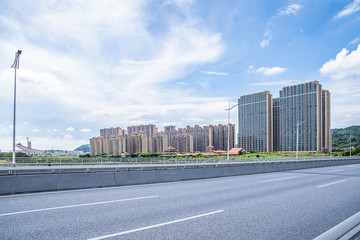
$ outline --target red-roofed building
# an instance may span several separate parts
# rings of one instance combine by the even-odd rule
[[[169,147],[165,149],[163,153],[164,153],[164,156],[174,156],[179,152],[173,147],[169,146]]]

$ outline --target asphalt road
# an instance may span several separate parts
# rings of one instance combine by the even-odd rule
[[[312,239],[339,223],[360,211],[360,164],[281,172],[180,182],[79,190],[4,196],[0,196],[0,239],[165,239]]]

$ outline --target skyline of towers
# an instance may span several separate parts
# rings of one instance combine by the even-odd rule
[[[90,141],[90,151],[91,155],[99,155],[103,153],[115,155],[121,155],[122,153],[153,152],[163,152],[163,150],[170,146],[176,148],[178,152],[205,152],[207,146],[213,146],[215,150],[224,150],[227,146],[228,133],[227,129],[228,125],[213,125],[201,127],[197,125],[193,127],[189,126],[177,129],[172,125],[164,127],[164,131],[159,132],[156,126],[152,124],[147,125],[143,125],[127,127],[129,133],[119,127],[115,128],[110,128],[100,129],[100,136],[91,138]],[[235,124],[230,124],[229,134],[230,133],[230,146],[232,149],[235,145]],[[109,133],[115,133],[115,135],[109,135]]]
[[[263,152],[282,151],[296,151],[297,145],[297,133],[298,135],[298,150],[310,152],[328,152],[330,147],[330,113],[330,91],[322,89],[322,85],[317,81],[313,81],[305,83],[283,87],[279,93],[279,98],[273,98],[269,91],[240,96],[238,113],[239,121],[238,144],[247,151],[256,150]],[[296,131],[298,126],[299,132]]]
[[[266,91],[240,96],[238,100],[238,147],[242,148],[247,151],[256,150],[262,152],[271,152],[275,151],[292,152],[296,151],[298,145],[298,151],[313,152],[328,152],[330,148],[331,111],[330,92],[323,89],[321,84],[317,81],[313,81],[284,87],[279,91],[279,98],[274,98],[270,92]],[[97,155],[103,153],[114,154],[142,152],[161,152],[169,146],[175,147],[180,152],[205,152],[208,146],[213,146],[215,150],[225,150],[227,146],[227,125],[191,126],[177,129],[171,125],[164,127],[164,131],[158,132],[158,128],[153,124],[127,127],[127,131],[120,128],[110,128],[100,129],[100,136],[90,139],[91,155]],[[230,123],[230,148],[235,147],[235,125]]]

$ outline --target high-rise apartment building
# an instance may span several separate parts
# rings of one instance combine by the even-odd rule
[[[213,146],[215,150],[227,150],[228,134],[228,126],[220,124],[218,125],[214,125],[199,127],[201,126],[195,125],[194,127],[188,126],[185,128],[179,128],[178,132],[184,134],[191,134],[193,138],[193,146],[192,148],[194,152],[205,152],[208,146]],[[229,142],[229,147],[232,148],[235,146],[235,125],[230,123],[229,135],[230,133]]]
[[[224,125],[221,124],[217,125],[212,125],[208,126],[209,131],[208,135],[209,139],[209,142],[207,146],[213,146],[215,150],[227,150],[228,140],[228,125]],[[229,147],[230,149],[235,147],[235,124],[230,124],[229,135],[230,133],[229,142]]]
[[[110,127],[112,128],[108,128],[100,129],[100,136],[104,138],[105,139],[110,138],[111,136],[118,135],[123,136],[127,133],[126,132],[125,130],[120,128],[121,127],[114,127],[116,128]]]
[[[325,152],[329,151],[330,139],[330,92],[322,89],[322,85],[315,81],[310,82],[286,87],[285,87],[280,90],[279,101],[279,132],[280,136],[279,151],[296,151],[297,137],[298,136],[299,151],[321,152]]]
[[[328,152],[330,148],[330,92],[322,89],[322,85],[315,81],[284,87],[280,90],[279,97],[273,99],[271,94],[267,91],[243,96],[239,97],[239,147],[243,147],[246,151],[257,150],[262,152],[281,151],[296,151],[298,140],[298,150],[309,152]]]
[[[90,139],[90,154],[93,155],[99,155],[103,153],[104,153],[105,146],[105,142],[103,137],[99,136],[101,137],[94,137]]]
[[[158,132],[158,133],[151,135],[148,139],[148,146],[149,144],[148,151],[151,152],[162,152],[169,146],[168,141],[168,135],[164,132]]]
[[[131,126],[127,127],[127,132],[128,134],[135,133],[143,132],[147,135],[149,136],[158,132],[156,125],[152,124],[148,124],[150,125],[143,125]]]
[[[253,150],[257,150],[261,152],[273,152],[273,110],[272,95],[267,91],[263,92],[241,96],[238,100],[238,120],[239,127],[238,142],[239,146],[247,151]]]

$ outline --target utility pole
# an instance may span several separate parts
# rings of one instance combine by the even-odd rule
[[[20,56],[22,52],[23,51],[19,50],[15,53],[15,59],[13,64],[10,68],[14,68],[15,72],[14,79],[14,101],[13,118],[13,150],[12,159],[12,163],[15,167],[16,160],[15,162],[15,143],[16,125],[16,70],[19,69],[19,64]]]

